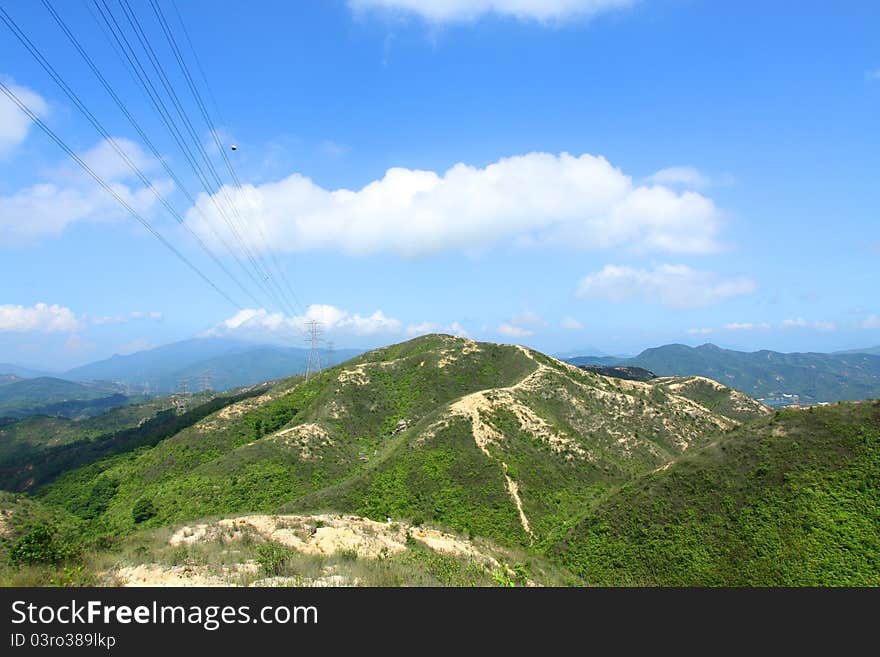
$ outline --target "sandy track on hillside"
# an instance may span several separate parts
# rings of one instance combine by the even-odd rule
[[[225,519],[210,524],[206,523],[181,527],[168,539],[171,546],[189,545],[216,540],[233,541],[241,540],[245,535],[256,535],[265,540],[281,544],[305,554],[330,556],[339,553],[352,552],[364,558],[377,558],[385,554],[394,554],[406,551],[408,538],[419,542],[433,550],[453,556],[472,558],[488,566],[499,567],[497,560],[481,551],[470,541],[436,529],[411,525],[401,522],[379,522],[358,516],[326,514],[310,516],[258,514]]]

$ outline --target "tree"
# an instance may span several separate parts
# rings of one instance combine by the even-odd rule
[[[132,517],[135,524],[138,524],[147,520],[148,520],[156,515],[157,511],[151,500],[147,498],[140,498],[135,503],[132,509]]]

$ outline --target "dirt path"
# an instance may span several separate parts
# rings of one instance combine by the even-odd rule
[[[518,483],[508,474],[508,467],[506,463],[492,455],[488,447],[492,443],[499,444],[504,440],[504,436],[482,419],[482,413],[491,411],[496,405],[488,396],[501,394],[513,399],[511,395],[515,390],[528,387],[533,378],[539,378],[548,367],[536,360],[526,348],[516,345],[520,351],[537,365],[536,369],[512,386],[501,388],[490,388],[466,395],[450,405],[451,413],[471,419],[472,432],[476,445],[489,459],[499,461],[506,481],[507,490],[518,511],[522,527],[533,541],[535,537],[520,499]]]

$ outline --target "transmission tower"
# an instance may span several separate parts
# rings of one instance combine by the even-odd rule
[[[328,340],[326,348],[326,355],[327,367],[331,367],[335,364],[334,355],[334,342]]]
[[[213,369],[209,369],[200,374],[200,386],[201,392],[207,392],[213,390]]]
[[[323,331],[320,321],[311,320],[306,323],[306,329],[307,333],[306,340],[310,346],[306,374],[306,381],[313,375],[321,371],[321,367],[319,346],[323,341]]]

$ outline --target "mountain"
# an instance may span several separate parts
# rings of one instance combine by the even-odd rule
[[[880,580],[876,473],[880,455],[880,405],[871,401],[775,412],[742,393],[700,375],[633,381],[585,371],[521,346],[480,343],[445,335],[430,335],[369,352],[308,378],[292,377],[200,403],[181,413],[170,407],[109,433],[53,445],[26,445],[0,468],[4,488],[28,490],[29,495],[0,499],[7,557],[0,560],[0,583],[47,582],[75,576],[73,584],[288,585],[774,584],[875,584]],[[35,541],[44,563],[21,569],[18,563],[31,563]]]
[[[132,506],[140,499],[148,499],[155,512],[148,526],[158,526],[207,516],[254,512],[306,514],[330,510],[382,521],[387,516],[416,523],[428,520],[453,530],[472,533],[509,546],[527,546],[547,537],[569,518],[619,484],[671,461],[684,451],[738,425],[741,417],[757,417],[769,412],[765,406],[718,385],[717,395],[731,394],[729,405],[713,398],[714,411],[698,400],[706,396],[698,382],[665,380],[660,385],[609,378],[586,372],[525,348],[434,335],[373,351],[310,378],[285,379],[262,394],[221,409],[147,450],[116,455],[68,472],[38,491],[43,500],[74,511],[112,483],[113,492],[101,517],[102,526],[124,533],[132,530]]]
[[[654,373],[642,368],[621,366],[591,365],[578,365],[579,368],[588,371],[605,376],[616,378],[646,382],[657,377]]]
[[[24,417],[30,415],[57,415],[69,417],[80,417],[100,413],[113,407],[128,403],[128,398],[121,394],[120,388],[113,384],[99,382],[86,384],[77,383],[52,377],[40,377],[36,378],[19,380],[0,386],[0,417]]]
[[[593,585],[744,586],[877,586],[880,581],[880,488],[876,485],[880,452],[880,402],[875,401],[779,412],[742,427],[660,469],[627,484],[588,510],[550,551],[563,564]]]
[[[860,349],[855,349],[843,351],[833,352],[835,354],[849,355],[850,354],[861,354],[880,355],[880,346],[871,347]]]
[[[53,374],[43,371],[37,370],[8,363],[0,363],[0,375],[13,375],[16,377],[22,379],[50,376]]]
[[[783,353],[765,350],[750,353],[724,349],[711,344],[705,344],[695,348],[679,344],[672,344],[646,350],[634,358],[592,357],[572,358],[568,362],[578,365],[595,365],[641,367],[661,376],[681,376],[696,375],[713,379],[772,405],[810,404],[843,400],[858,400],[880,397],[880,355],[857,353]]]
[[[0,374],[0,385],[11,383],[18,381],[24,380],[23,378],[15,374]]]
[[[178,390],[181,381],[188,380],[188,390],[199,390],[207,386],[219,391],[289,376],[306,371],[309,350],[261,345],[240,341],[216,338],[201,338],[178,342],[124,356],[116,355],[108,359],[85,365],[66,372],[65,376],[75,381],[108,380],[129,384],[133,389],[158,394],[169,394]],[[321,352],[322,362],[332,358],[338,362],[361,352],[354,350],[339,350],[331,354]]]
[[[152,382],[169,377],[172,373],[195,364],[200,361],[224,355],[241,353],[254,347],[251,343],[234,340],[215,338],[186,340],[127,355],[115,355],[110,358],[74,368],[64,373],[65,377],[75,381],[108,380],[130,382]]]

